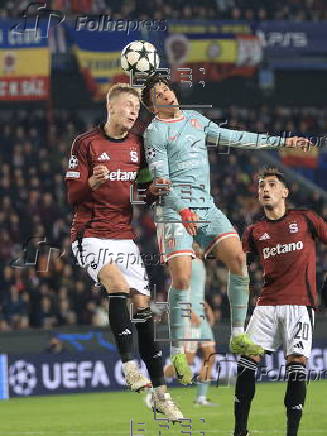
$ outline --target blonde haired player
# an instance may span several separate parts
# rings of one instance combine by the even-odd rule
[[[130,191],[136,181],[147,185],[147,198],[150,202],[159,193],[157,188],[151,184],[151,177],[145,164],[142,138],[130,132],[139,114],[140,104],[139,94],[135,89],[124,84],[117,84],[110,89],[106,99],[107,119],[105,123],[79,136],[74,140],[66,178],[69,202],[74,206],[74,212],[71,232],[72,250],[80,266],[84,268],[95,282],[104,286],[109,296],[109,316],[110,324],[122,362],[122,367],[127,383],[131,389],[137,391],[154,386],[154,400],[157,410],[165,414],[170,420],[179,420],[184,416],[171,399],[164,381],[161,351],[154,339],[154,330],[152,314],[149,305],[149,291],[147,275],[138,248],[134,242],[135,234],[132,225],[133,208],[130,199]],[[138,337],[140,355],[148,370],[151,381],[141,373],[133,358],[133,327],[126,301],[131,294],[133,301]]]

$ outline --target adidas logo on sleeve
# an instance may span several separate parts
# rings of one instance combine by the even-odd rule
[[[262,240],[266,240],[270,239],[270,235],[267,233],[265,233],[261,236],[260,236],[259,240],[261,241]]]
[[[120,335],[125,335],[123,336],[127,335],[131,335],[133,333],[128,329],[126,329],[119,334]]]

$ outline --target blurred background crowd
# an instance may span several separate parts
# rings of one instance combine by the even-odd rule
[[[63,110],[55,112],[50,129],[47,129],[46,112],[42,110],[7,112],[1,122],[0,131],[2,152],[0,158],[2,173],[0,180],[0,279],[2,288],[0,294],[0,330],[32,328],[50,328],[66,325],[108,325],[107,301],[101,289],[94,286],[84,271],[75,265],[71,254],[69,233],[72,216],[70,207],[67,203],[64,181],[72,140],[78,134],[91,127],[97,118]],[[261,213],[256,198],[257,181],[255,177],[262,165],[259,151],[234,151],[230,154],[219,154],[214,150],[210,150],[212,192],[219,206],[229,217],[240,233]],[[229,127],[254,131],[279,131],[283,129],[302,132],[313,131],[318,135],[326,131],[327,125],[326,110],[317,108],[277,107],[263,106],[250,109],[234,106],[228,108],[211,110],[205,114],[214,119],[229,119]],[[210,258],[207,262],[207,299],[213,310],[216,322],[229,318],[229,306],[226,290],[227,273],[224,267]],[[155,227],[152,210],[138,205],[135,211],[135,223],[138,240],[144,253],[157,254]],[[327,216],[327,204],[317,192],[306,195],[296,182],[292,184],[289,207],[312,209],[323,216]],[[152,283],[157,282],[157,301],[166,301],[169,282],[165,269],[157,262],[145,262]],[[251,307],[255,304],[262,284],[260,270],[256,264],[251,264]],[[322,282],[324,273],[327,269],[327,247],[319,244],[318,285]]]
[[[51,329],[58,326],[73,325],[108,325],[108,302],[101,288],[97,288],[72,258],[70,240],[71,208],[67,203],[64,179],[73,138],[103,119],[103,107],[96,103],[98,94],[91,94],[88,79],[92,78],[93,89],[111,73],[110,80],[116,80],[115,63],[120,57],[120,51],[114,53],[110,38],[125,37],[119,32],[112,34],[102,48],[95,41],[88,58],[91,65],[85,77],[85,63],[79,68],[75,52],[66,33],[58,26],[49,41],[50,52],[43,55],[47,59],[51,55],[51,92],[38,107],[34,103],[30,106],[15,102],[16,96],[8,94],[9,107],[1,106],[0,135],[1,139],[0,218],[0,330],[35,328]],[[283,131],[326,137],[327,125],[327,111],[324,98],[326,61],[323,27],[327,16],[326,0],[188,0],[49,0],[46,7],[63,12],[67,18],[78,15],[105,14],[115,20],[164,20],[177,19],[181,24],[197,19],[203,28],[194,40],[188,40],[190,51],[199,49],[196,44],[199,36],[209,45],[201,55],[208,71],[206,89],[193,87],[196,102],[204,95],[215,96],[214,107],[204,114],[220,123],[228,120],[228,127],[243,130],[277,133]],[[218,205],[231,220],[240,233],[261,213],[256,198],[257,183],[256,176],[263,163],[261,151],[234,151],[230,153],[210,149],[212,192]],[[157,284],[156,300],[166,301],[169,281],[166,269],[159,264],[152,208],[137,206],[134,214],[137,237],[142,253],[152,255],[156,262],[146,262],[151,286]],[[229,304],[226,292],[227,271],[212,258],[207,263],[207,299],[213,310],[216,323],[229,319]],[[289,207],[312,209],[323,216],[327,217],[327,203],[319,190],[304,189],[296,182],[292,183]],[[19,72],[21,45],[12,55],[18,41],[14,39],[7,52],[7,71],[2,73],[15,84],[11,90],[16,90],[14,68],[18,77],[27,75]],[[0,3],[0,18],[17,17],[33,3],[26,0],[5,0]],[[236,24],[232,39],[229,31],[222,37],[220,32],[214,42],[205,25],[222,19],[233,20],[228,23]],[[320,163],[302,173],[323,189],[327,163],[320,153]],[[262,283],[260,270],[255,262],[250,265],[251,280],[251,311],[260,292]],[[266,35],[266,50],[256,72],[256,32],[253,21],[259,21],[259,30]],[[319,245],[317,268],[318,287],[322,283],[327,266],[327,247]],[[254,47],[240,44],[239,31],[249,25],[244,35],[252,34]],[[288,22],[283,28],[280,19],[295,23],[306,22],[288,35]],[[226,60],[222,54],[229,50],[231,42],[237,53]],[[102,60],[108,57],[107,70],[101,73]],[[166,47],[168,39],[159,40],[155,46]],[[268,36],[277,32],[280,39],[271,41]],[[266,20],[274,21],[265,31]],[[237,105],[225,106],[237,98]],[[203,63],[194,63],[194,72]],[[81,54],[86,54],[82,44]]]
[[[284,20],[300,21],[311,20],[318,21],[327,19],[327,10],[325,0],[239,0],[203,0],[199,2],[195,0],[189,0],[185,6],[185,0],[58,0],[51,0],[47,2],[48,7],[62,11],[66,14],[104,14],[109,15],[114,19],[153,19],[220,19],[273,20]],[[19,12],[24,10],[31,2],[27,0],[10,0],[1,3],[5,3],[0,9],[0,16],[17,16]]]

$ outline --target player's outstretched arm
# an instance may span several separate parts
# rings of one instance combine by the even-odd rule
[[[284,139],[280,136],[256,133],[223,128],[213,122],[202,116],[206,123],[205,132],[207,135],[207,142],[217,146],[246,149],[251,149],[255,150],[260,149],[275,149],[282,147],[302,149],[303,151],[307,151],[313,144],[306,138],[296,136]]]
[[[233,148],[250,149],[254,150],[263,149],[277,149],[282,147],[287,148],[292,148],[301,149],[306,152],[313,144],[306,138],[296,136],[285,139],[280,136],[266,134],[254,133],[246,131],[241,131],[229,129],[220,129],[221,137],[221,144]]]

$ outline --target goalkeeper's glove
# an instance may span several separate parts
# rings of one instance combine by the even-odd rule
[[[196,213],[192,211],[193,210],[187,208],[180,211],[179,210],[179,215],[181,215],[182,219],[182,223],[186,229],[189,234],[193,236],[197,234],[197,225],[196,221],[200,220]]]

